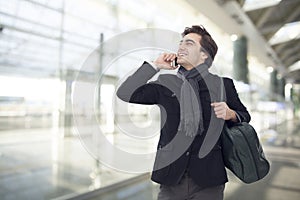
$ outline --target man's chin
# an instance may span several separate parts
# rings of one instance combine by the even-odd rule
[[[190,64],[187,64],[189,63],[177,61],[178,65],[183,66],[183,67]]]
[[[186,63],[185,60],[181,58],[177,58],[177,63],[182,66],[183,65],[187,64]]]

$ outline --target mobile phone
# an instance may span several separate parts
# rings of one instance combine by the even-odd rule
[[[177,60],[177,56],[173,61],[172,65],[174,66],[178,66]]]

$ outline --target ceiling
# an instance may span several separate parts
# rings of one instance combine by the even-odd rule
[[[245,11],[245,13],[250,19],[259,32],[263,37],[270,45],[276,54],[286,71],[285,77],[292,80],[292,82],[300,83],[300,67],[294,67],[294,70],[291,70],[291,66],[295,65],[300,59],[300,27],[296,31],[296,38],[295,38],[275,44],[271,42],[272,37],[284,26],[289,23],[294,23],[300,21],[300,0],[283,0],[278,2],[279,3],[265,7],[259,8],[253,10]],[[245,4],[247,0],[226,0],[223,2],[236,1],[242,8]],[[282,34],[285,35],[284,31]],[[300,65],[298,62],[298,66]]]
[[[108,19],[113,19],[114,15],[109,8],[104,9],[107,1],[103,0],[97,0],[97,4],[89,7],[95,7],[92,12],[83,10],[79,13],[76,9],[82,7],[72,3],[66,5],[62,4],[63,0],[52,1],[36,0],[18,0],[12,1],[0,0],[0,62],[1,66],[0,70],[0,74],[30,74],[30,76],[52,76],[56,77],[62,69],[76,69],[80,68],[81,61],[99,44],[100,40],[99,33],[104,32],[109,33],[113,33],[114,27],[114,23],[106,23]],[[247,36],[249,41],[249,52],[251,53],[267,66],[272,66],[278,70],[279,74],[294,82],[300,83],[300,42],[300,26],[298,29],[298,36],[294,39],[278,43],[269,42],[279,29],[288,23],[296,22],[300,22],[300,0],[197,0],[185,0],[202,13],[207,16],[223,30],[230,34],[243,34]],[[256,1],[260,2],[269,1],[277,2],[277,4],[249,10],[242,9],[250,1]],[[107,18],[102,17],[104,12],[107,17]],[[85,27],[86,31],[82,31],[82,27]],[[65,27],[61,28],[63,23],[65,23]],[[63,5],[66,9],[63,13]],[[89,15],[84,18],[87,12]],[[82,1],[86,5],[86,1]]]
[[[80,10],[84,1],[76,1],[76,3],[71,3],[71,1],[59,0],[52,1],[44,0],[16,0],[10,1],[4,0],[0,0],[0,75],[7,75],[31,77],[42,78],[56,78],[64,75],[70,71],[79,69],[83,60],[99,45],[101,39],[100,35],[106,27],[102,25],[100,18],[101,12],[102,1],[95,5],[89,6],[95,9],[88,12],[83,8]],[[88,16],[93,14],[94,18]]]

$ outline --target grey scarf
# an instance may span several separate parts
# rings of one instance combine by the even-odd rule
[[[187,70],[181,66],[178,71],[177,76],[183,80],[183,83],[181,88],[180,103],[180,118],[179,131],[185,132],[186,135],[192,137],[196,136],[199,130],[199,135],[204,131],[203,120],[202,108],[199,93],[199,80],[203,79],[208,73],[208,66],[204,63],[190,70]]]

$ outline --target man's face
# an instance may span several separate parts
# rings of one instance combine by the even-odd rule
[[[204,63],[204,62],[207,57],[207,55],[202,51],[200,51],[201,47],[200,43],[201,37],[201,36],[195,33],[190,33],[186,35],[185,35],[180,42],[177,54],[177,63],[179,64],[188,70],[189,70],[195,67],[200,64]]]

